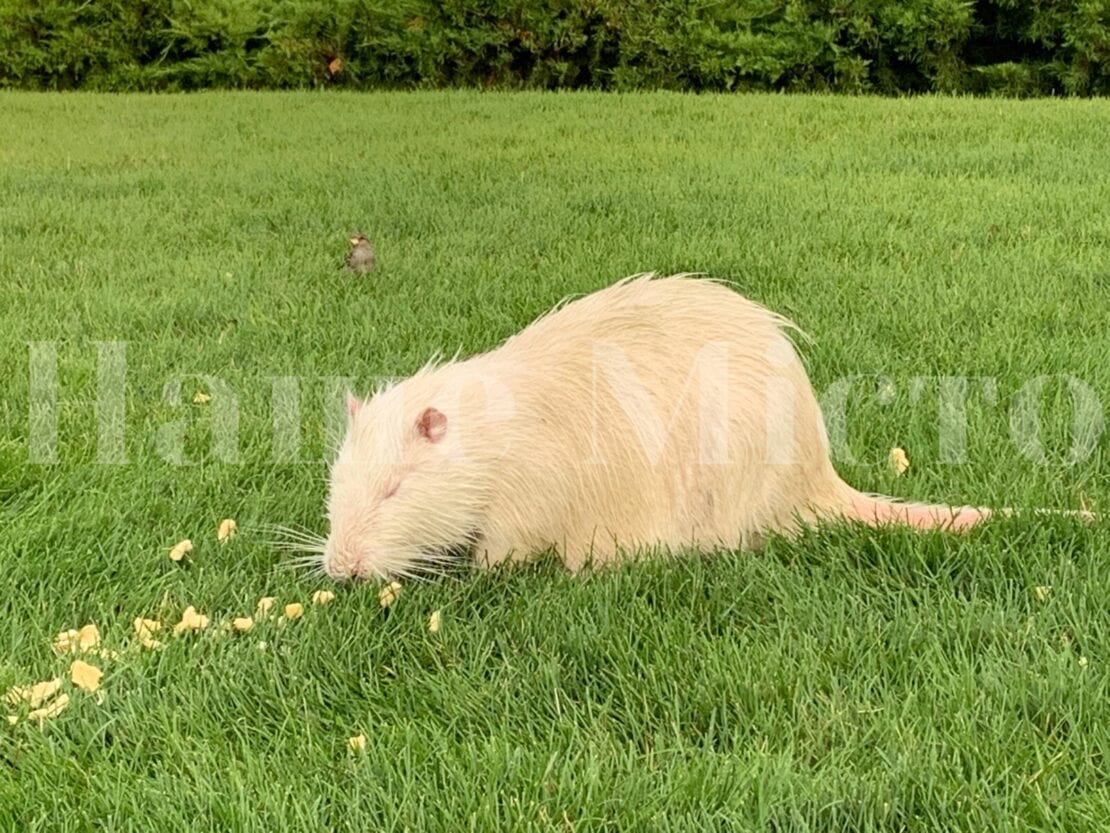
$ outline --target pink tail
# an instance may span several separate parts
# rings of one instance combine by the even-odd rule
[[[940,529],[962,532],[992,516],[994,510],[983,507],[934,505],[917,503],[902,503],[892,498],[861,493],[853,490],[849,510],[845,513],[848,518],[876,527],[893,524],[905,525],[919,530]],[[1009,510],[1001,510],[1005,514],[1009,514]]]

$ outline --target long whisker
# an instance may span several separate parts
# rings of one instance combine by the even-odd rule
[[[298,553],[307,553],[322,556],[326,548],[322,545],[311,545],[298,542],[276,541],[261,542],[274,549],[285,552]]]
[[[296,572],[306,573],[311,576],[324,576],[324,572],[321,558],[311,557],[300,557],[302,558],[289,559],[278,565],[280,568]]]
[[[297,569],[305,568],[323,564],[323,557],[303,557],[283,558],[279,562],[284,564],[289,565]]]
[[[255,524],[248,527],[249,531],[254,531],[273,534],[279,534],[284,536],[293,537],[315,539],[322,539],[324,536],[310,530],[282,525],[276,524]]]
[[[326,542],[316,542],[281,540],[272,540],[263,543],[274,546],[295,547],[305,549],[309,551],[324,551],[326,548]]]
[[[308,570],[312,568],[317,564],[313,561],[283,561],[278,565],[287,570]]]
[[[258,522],[251,525],[255,528],[269,529],[284,530],[296,532],[311,532],[308,528],[298,524],[294,525],[280,524],[274,524],[266,522]]]
[[[301,556],[299,557],[284,559],[284,563],[296,566],[313,566],[320,563],[321,559],[315,556]]]
[[[263,534],[267,534],[284,540],[297,541],[301,541],[306,543],[321,544],[325,543],[327,539],[322,536],[315,535],[288,530],[276,529],[260,530]]]

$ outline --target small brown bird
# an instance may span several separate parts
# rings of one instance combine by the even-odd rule
[[[352,248],[346,259],[346,267],[352,271],[365,272],[373,270],[376,264],[376,256],[370,240],[364,235],[360,233],[349,238],[349,242]]]

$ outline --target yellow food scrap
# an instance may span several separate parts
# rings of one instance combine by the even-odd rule
[[[73,628],[65,631],[60,632],[55,638],[52,646],[55,653],[60,654],[70,653],[76,649],[79,637],[79,632]]]
[[[395,580],[389,584],[383,587],[379,593],[379,602],[383,608],[387,608],[394,604],[399,596],[403,586]]]
[[[232,620],[232,625],[235,631],[242,633],[250,631],[254,625],[254,620],[250,617],[237,617]]]
[[[149,637],[143,637],[141,640],[142,647],[149,650],[157,650],[164,647],[162,642],[156,639]]]
[[[153,634],[161,629],[161,623],[157,620],[138,617],[133,620],[133,629],[137,637],[141,639],[147,639],[152,638]]]
[[[211,401],[211,397],[209,394],[199,391],[194,394],[193,400],[193,404],[205,404]]]
[[[312,602],[319,605],[327,604],[334,600],[335,596],[334,592],[327,590],[318,590],[313,593]]]
[[[188,606],[183,612],[181,621],[174,626],[174,635],[179,635],[182,633],[190,631],[199,631],[207,628],[209,621],[208,617],[197,613],[193,606]]]
[[[28,715],[28,719],[35,719],[42,720],[56,716],[62,712],[68,705],[70,699],[68,694],[63,693],[59,695],[48,704],[40,708],[32,710]]]
[[[12,706],[25,701],[33,708],[37,707],[55,695],[62,683],[62,678],[56,678],[51,680],[24,687],[14,687],[5,694],[5,701]]]
[[[181,541],[172,547],[169,554],[170,559],[175,562],[180,562],[185,556],[185,555],[193,550],[193,545],[190,539],[186,539]]]
[[[304,606],[299,603],[289,603],[284,608],[284,616],[291,621],[299,618],[304,614]]]
[[[889,457],[890,466],[893,472],[896,476],[900,476],[906,472],[910,467],[910,463],[906,452],[901,448],[896,447],[891,450]]]
[[[256,606],[257,612],[262,615],[267,615],[270,611],[276,602],[275,597],[262,597],[258,602]]]
[[[7,722],[11,725],[16,725],[20,718],[16,715],[7,715]]]
[[[353,752],[360,752],[364,750],[366,746],[366,737],[361,734],[348,738],[348,747]]]
[[[1038,600],[1043,601],[1047,600],[1052,590],[1052,586],[1037,586],[1035,589],[1035,594]]]
[[[100,639],[99,630],[95,624],[88,624],[77,630],[73,629],[60,632],[55,638],[53,645],[53,651],[59,655],[79,651],[88,651],[97,646]]]
[[[1089,662],[1088,658],[1085,656],[1080,656],[1078,662],[1078,663],[1081,668],[1085,668],[1088,666]]]
[[[88,624],[79,629],[78,634],[78,647],[82,650],[88,650],[98,645],[100,640],[100,636],[98,628],[95,624]]]
[[[75,660],[70,667],[70,678],[74,685],[86,691],[95,692],[99,687],[101,678],[103,673],[102,670],[92,665],[81,660]]]
[[[237,533],[237,522],[233,519],[228,518],[221,521],[218,527],[217,534],[218,541],[225,542]]]
[[[437,610],[430,615],[427,625],[429,632],[434,634],[439,631],[441,624],[441,612]]]

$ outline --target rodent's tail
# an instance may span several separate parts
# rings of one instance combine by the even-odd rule
[[[934,505],[921,503],[906,503],[890,497],[862,493],[855,490],[850,490],[848,504],[845,508],[844,517],[876,527],[895,524],[909,526],[918,530],[943,529],[961,532],[991,517],[996,511],[985,507]]]
[[[843,513],[846,518],[875,527],[894,524],[908,526],[919,530],[940,529],[962,532],[994,516],[1009,517],[1026,511],[1008,508],[996,509],[984,507],[939,505],[918,503],[906,503],[890,497],[862,493],[848,487]],[[1094,513],[1084,510],[1065,510],[1036,509],[1027,511],[1034,515],[1057,515],[1073,517],[1088,523],[1094,523],[1098,518]]]

